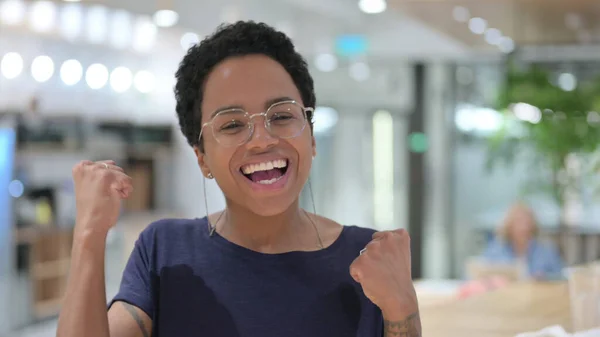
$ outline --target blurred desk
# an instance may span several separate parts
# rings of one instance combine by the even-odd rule
[[[499,290],[462,300],[453,301],[435,306],[421,307],[421,317],[424,336],[433,337],[459,336],[464,337],[513,337],[519,333],[539,330],[552,325],[561,325],[569,332],[571,328],[570,308],[567,283],[563,282],[543,283],[526,282],[514,284]]]
[[[460,288],[465,282],[461,280],[435,279],[423,279],[421,280],[417,280],[413,283],[418,297],[419,307],[421,308],[443,304],[459,300],[457,295]]]

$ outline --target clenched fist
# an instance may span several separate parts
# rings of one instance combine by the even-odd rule
[[[118,167],[113,160],[96,162],[88,161],[82,161],[73,167],[73,175],[76,199],[77,215],[77,220],[76,231],[87,231],[98,232],[105,234],[116,224],[119,214],[122,199],[128,198],[133,189],[131,178],[125,174],[122,168]]]
[[[402,229],[392,231],[378,232],[374,234],[371,242],[361,251],[359,255],[350,266],[350,273],[356,282],[360,283],[365,295],[376,305],[380,308],[384,317],[384,336],[405,336],[412,337],[421,336],[421,330],[417,299],[411,276],[411,266],[410,239],[408,233]]]

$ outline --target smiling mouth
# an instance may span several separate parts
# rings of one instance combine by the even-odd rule
[[[241,167],[240,171],[246,178],[255,183],[263,185],[270,185],[275,183],[286,175],[288,168],[288,160],[284,159],[279,159],[260,163],[252,164],[248,164]]]

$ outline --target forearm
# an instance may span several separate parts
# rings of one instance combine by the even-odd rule
[[[109,330],[106,303],[104,260],[105,256],[105,235],[101,233],[76,233],[72,253],[70,273],[65,296],[58,324],[57,337],[85,336],[94,337],[109,337]]]
[[[397,316],[393,315],[384,315],[384,330],[383,337],[421,337],[421,325],[419,312],[415,311],[414,313],[407,315],[401,315]]]

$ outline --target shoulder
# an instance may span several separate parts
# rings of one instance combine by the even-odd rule
[[[370,228],[353,225],[344,226],[345,235],[347,239],[355,243],[359,246],[366,246],[372,239],[373,234],[377,232],[376,230]]]
[[[201,219],[164,219],[156,221],[150,224],[141,232],[135,245],[135,248],[138,252],[146,257],[153,269],[158,270],[163,266],[174,264],[184,264],[189,262],[190,252],[194,248],[207,247],[203,243],[208,236],[208,232],[206,218]]]
[[[154,242],[166,240],[171,241],[174,239],[195,236],[202,234],[202,230],[208,231],[206,218],[198,219],[184,219],[168,218],[166,219],[162,219],[151,223],[141,232],[139,240],[147,244]]]
[[[319,228],[322,233],[323,239],[328,245],[334,242],[342,235],[344,236],[344,240],[360,246],[364,246],[371,241],[373,233],[377,232],[373,229],[353,225],[349,226],[345,226],[340,224],[335,221],[325,217],[317,216],[317,220],[319,223]]]

